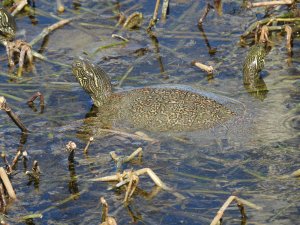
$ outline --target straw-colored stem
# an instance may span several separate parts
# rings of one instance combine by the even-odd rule
[[[192,62],[192,64],[201,69],[205,71],[209,74],[212,74],[214,69],[213,68],[212,66],[208,66],[199,62],[195,61],[196,62]]]
[[[275,1],[261,2],[253,3],[249,2],[247,5],[248,8],[260,7],[271,6],[291,4],[295,3],[294,2],[294,0],[277,0],[279,1]]]
[[[225,211],[231,203],[231,202],[235,200],[236,196],[230,196],[222,206],[217,213],[217,214],[214,218],[210,225],[217,225],[219,222],[221,218],[222,218]]]
[[[162,11],[162,20],[166,20],[168,7],[169,7],[169,0],[163,0]]]
[[[88,149],[91,143],[94,139],[93,137],[90,137],[83,151],[85,155],[86,153],[87,155]]]
[[[110,175],[112,176],[107,176],[103,177],[90,179],[90,181],[102,181],[107,182],[114,181],[118,181],[120,176],[116,175]]]
[[[8,194],[10,198],[15,199],[17,198],[15,192],[9,179],[3,167],[0,167],[0,176],[3,182]]]
[[[222,206],[217,213],[217,214],[212,221],[210,225],[215,225],[219,224],[220,219],[222,218],[225,211],[232,202],[235,201],[237,202],[239,208],[242,215],[242,218],[246,218],[245,212],[244,209],[244,205],[246,205],[252,208],[259,210],[262,208],[250,202],[232,195],[233,196],[228,197],[228,198],[224,204]]]
[[[166,186],[162,180],[161,182],[161,179],[154,173],[152,169],[148,168],[145,168],[135,171],[135,174],[138,175],[138,176],[143,174],[146,173],[148,174],[155,184],[163,189],[168,191],[172,190],[172,189]]]
[[[15,9],[11,14],[13,16],[14,16],[19,12],[28,4],[27,0],[22,0],[22,1],[18,3],[18,5]]]
[[[56,0],[57,6],[57,11],[61,13],[64,12],[65,8],[61,0]]]
[[[150,20],[147,30],[150,31],[152,27],[156,24],[157,20],[158,13],[160,2],[160,0],[156,0],[156,3],[152,19]]]

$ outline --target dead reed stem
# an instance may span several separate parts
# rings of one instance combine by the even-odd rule
[[[0,110],[4,110],[16,125],[20,128],[23,133],[27,133],[29,131],[21,121],[18,116],[14,113],[8,105],[7,106],[6,99],[2,96],[0,96]]]
[[[280,0],[276,1],[272,1],[264,2],[260,2],[254,3],[248,2],[247,7],[249,8],[260,7],[271,6],[280,5],[293,4],[294,2],[294,0]]]
[[[212,66],[208,66],[197,61],[193,61],[195,62],[192,62],[192,64],[201,69],[205,71],[209,74],[212,74],[214,70]]]
[[[19,2],[17,6],[11,14],[13,16],[14,16],[19,12],[28,4],[27,0],[21,0],[23,1]]]
[[[252,208],[259,210],[262,208],[250,202],[237,197],[238,196],[231,195],[225,202],[222,206],[217,213],[217,214],[212,221],[210,225],[217,225],[221,222],[220,221],[222,218],[225,211],[232,202],[235,201],[237,202],[238,207],[240,210],[242,218],[246,218],[245,210],[244,209],[244,205],[246,205]]]
[[[169,6],[169,0],[163,0],[162,11],[162,20],[166,20],[168,8]]]
[[[17,198],[15,192],[9,179],[6,172],[3,167],[0,167],[0,176],[3,182],[8,194],[10,198],[15,199]]]
[[[61,0],[56,0],[57,6],[57,11],[61,13],[64,12],[65,9],[63,4]]]
[[[156,0],[156,3],[152,19],[150,21],[148,26],[147,31],[150,31],[154,25],[155,25],[157,21],[158,13],[160,2],[160,0]]]

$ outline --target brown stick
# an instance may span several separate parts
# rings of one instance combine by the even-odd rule
[[[6,207],[7,204],[5,198],[4,188],[2,182],[0,185],[0,194],[1,204],[1,208],[2,208]]]
[[[213,6],[211,4],[207,3],[206,7],[202,16],[201,17],[198,22],[198,26],[202,26],[202,24],[207,15],[211,8],[212,10]]]
[[[214,0],[214,7],[216,11],[219,16],[222,16],[222,0]]]
[[[276,1],[262,2],[254,3],[248,2],[247,7],[248,8],[260,7],[269,6],[281,5],[292,4],[294,3],[294,0],[280,0]]]
[[[287,49],[289,54],[293,53],[292,52],[292,28],[288,25],[286,25],[285,28],[285,32],[287,33],[286,38],[287,43],[286,44]]]
[[[16,154],[13,160],[11,167],[14,168],[17,163],[20,156],[22,152],[20,149],[19,149]]]
[[[44,101],[44,97],[43,94],[39,93],[41,92],[37,92],[26,102],[29,104],[33,103],[34,102],[36,98],[40,97],[40,105],[45,105]]]
[[[268,27],[269,26],[265,25],[261,28],[261,34],[259,39],[259,43],[263,43],[270,42],[268,37],[269,33]]]
[[[40,97],[40,103],[41,113],[43,113],[45,105],[44,97],[42,93],[38,92],[36,92],[27,102],[28,106],[34,110],[34,111],[36,110],[34,106],[34,102],[36,98]]]
[[[0,96],[0,110],[5,110],[8,115],[13,121],[22,131],[23,133],[27,133],[29,131],[24,125],[19,118],[11,109],[8,105],[7,106],[6,99],[2,96]]]
[[[9,179],[3,167],[0,167],[0,176],[3,182],[8,194],[10,198],[15,199],[17,198],[15,192]]]

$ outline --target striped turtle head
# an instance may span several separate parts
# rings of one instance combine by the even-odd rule
[[[91,97],[93,100],[94,104],[98,107],[102,105],[105,101],[111,94],[112,93],[110,80],[107,74],[100,67],[93,64],[87,60],[78,58],[80,59],[75,59],[72,65],[72,71],[79,83],[83,88]]]
[[[10,40],[14,38],[16,33],[16,25],[15,18],[8,12],[3,8],[0,8],[0,35],[2,36],[1,39],[6,39]]]

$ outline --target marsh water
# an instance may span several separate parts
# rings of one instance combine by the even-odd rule
[[[10,203],[5,212],[5,220],[12,224],[99,224],[101,220],[101,207],[98,199],[103,195],[110,206],[109,213],[116,218],[118,224],[208,224],[228,197],[233,193],[261,207],[262,211],[246,207],[247,224],[299,224],[300,212],[299,178],[281,178],[299,169],[299,124],[299,99],[300,45],[298,36],[294,37],[292,58],[288,57],[284,34],[274,33],[271,37],[273,45],[267,56],[262,76],[268,90],[250,95],[243,85],[242,64],[249,48],[239,46],[240,36],[250,24],[263,17],[264,9],[244,9],[239,1],[223,0],[221,10],[211,10],[204,21],[202,30],[196,25],[205,8],[207,2],[176,0],[170,2],[169,14],[166,21],[160,20],[153,29],[156,39],[145,31],[154,9],[155,1],[130,1],[81,1],[81,6],[75,9],[71,1],[65,1],[66,12],[57,14],[54,2],[36,1],[35,14],[20,13],[16,17],[18,32],[17,38],[30,41],[46,27],[58,21],[52,15],[67,19],[81,14],[81,18],[53,32],[44,40],[33,46],[34,51],[40,50],[48,61],[35,60],[36,72],[27,71],[20,78],[8,71],[5,48],[1,47],[0,95],[5,96],[9,105],[20,117],[30,131],[26,139],[21,139],[21,133],[4,112],[0,113],[0,148],[11,161],[21,145],[29,154],[27,169],[21,159],[11,178],[18,200]],[[92,106],[90,98],[79,85],[72,74],[70,65],[75,57],[84,56],[105,69],[111,77],[115,90],[120,91],[141,86],[172,84],[187,85],[199,90],[215,93],[238,102],[243,108],[237,119],[225,125],[208,130],[183,133],[156,133],[142,131],[155,142],[122,133],[133,134],[134,130],[126,129],[119,133],[99,133],[96,127],[84,120],[88,115]],[[124,165],[124,169],[150,168],[169,186],[184,196],[184,200],[178,199],[170,192],[155,190],[155,185],[147,175],[141,177],[138,191],[127,205],[122,203],[125,194],[124,190],[111,189],[112,183],[93,182],[89,179],[116,173],[116,164],[110,159],[109,151],[116,151],[118,155],[128,155],[140,146],[144,150],[142,162],[136,161]],[[141,29],[127,30],[115,26],[117,22],[116,14],[120,11],[127,15],[139,10],[145,16]],[[45,95],[45,111],[40,114],[38,102],[36,112],[27,107],[26,100],[38,90]],[[242,224],[237,206],[233,204],[226,210],[223,220],[224,224]],[[30,170],[33,160],[38,160],[42,172],[39,183],[31,182],[24,172]],[[203,71],[191,65],[195,59],[216,69],[212,78]],[[71,140],[77,144],[74,163],[70,164],[65,146]],[[84,155],[82,150],[91,134],[95,139],[90,146],[88,154]],[[111,34],[118,34],[129,39],[128,43],[112,38]],[[23,221],[23,216],[42,213],[42,217]],[[38,23],[32,24],[32,15]]]

